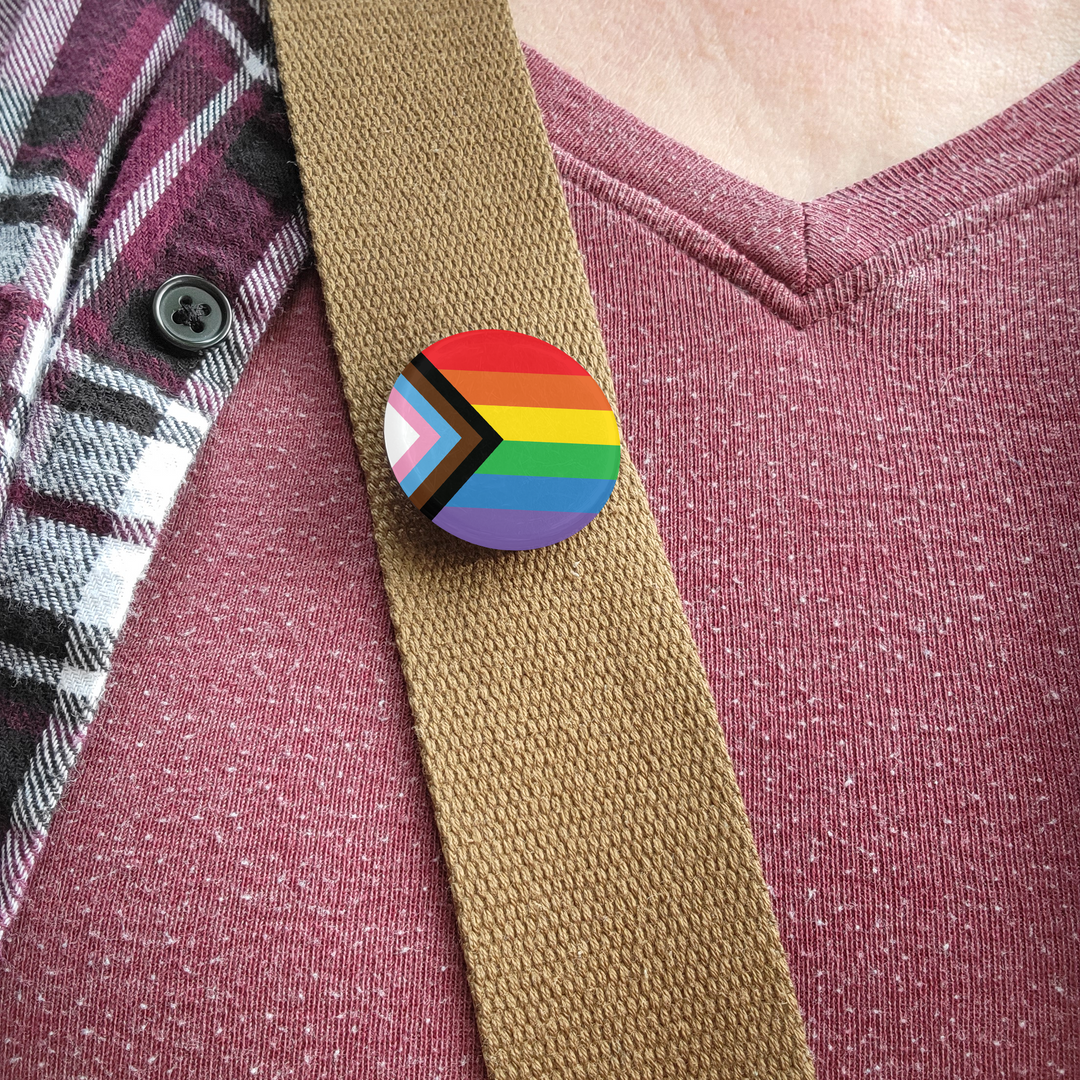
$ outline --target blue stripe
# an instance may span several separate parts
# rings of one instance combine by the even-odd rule
[[[439,436],[438,440],[425,455],[401,481],[401,486],[407,496],[411,495],[452,449],[461,438],[458,434],[412,384],[401,374],[395,383],[395,387],[404,399],[429,423]]]
[[[450,507],[519,510],[596,514],[601,510],[614,488],[615,480],[609,479],[521,476],[475,473],[446,505]]]

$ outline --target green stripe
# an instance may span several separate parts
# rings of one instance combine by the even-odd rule
[[[616,445],[582,444],[516,441],[503,441],[476,471],[483,474],[613,479],[619,474],[620,448]]]

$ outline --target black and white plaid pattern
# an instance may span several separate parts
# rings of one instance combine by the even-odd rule
[[[11,923],[102,694],[112,654],[136,588],[188,468],[269,320],[309,252],[265,12],[261,0],[156,0],[122,6],[103,0],[28,0],[0,10],[0,296],[0,829],[0,936]],[[158,283],[179,272],[212,278],[232,299],[236,322],[223,345],[194,359],[169,353],[151,330],[149,301]]]

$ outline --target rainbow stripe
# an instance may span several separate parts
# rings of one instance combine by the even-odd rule
[[[578,363],[545,341],[505,331],[483,330],[454,335],[428,348],[410,364],[396,382],[387,407],[385,433],[390,464],[407,495],[437,525],[466,540],[489,547],[520,551],[559,542],[588,524],[606,503],[619,473],[620,452],[618,424],[604,393]]]

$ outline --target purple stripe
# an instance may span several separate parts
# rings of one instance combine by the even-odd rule
[[[0,167],[5,172],[9,171],[33,108],[44,89],[79,7],[77,0],[36,0],[24,7],[6,54],[0,57],[0,80],[7,86],[24,92],[25,97],[15,96],[6,110],[0,113]]]
[[[434,523],[449,533],[469,542],[485,547],[506,550],[528,550],[554,544],[571,536],[590,523],[598,515],[591,513],[469,508],[447,506],[433,518]]]
[[[157,540],[158,528],[151,523],[137,519],[125,518],[85,502],[81,502],[37,491],[29,486],[24,480],[18,479],[12,484],[9,496],[10,505],[22,509],[31,516],[43,517],[71,525],[95,536],[111,536],[128,542],[150,546]]]
[[[89,504],[59,497],[34,490],[24,480],[15,480],[9,495],[10,506],[23,509],[28,515],[44,517],[71,525],[97,536],[111,536],[115,530],[112,516],[105,511]]]
[[[50,717],[48,712],[0,696],[0,723],[12,730],[16,731],[27,732],[33,735],[40,735],[48,725]],[[9,807],[0,807],[0,817],[8,811]]]

